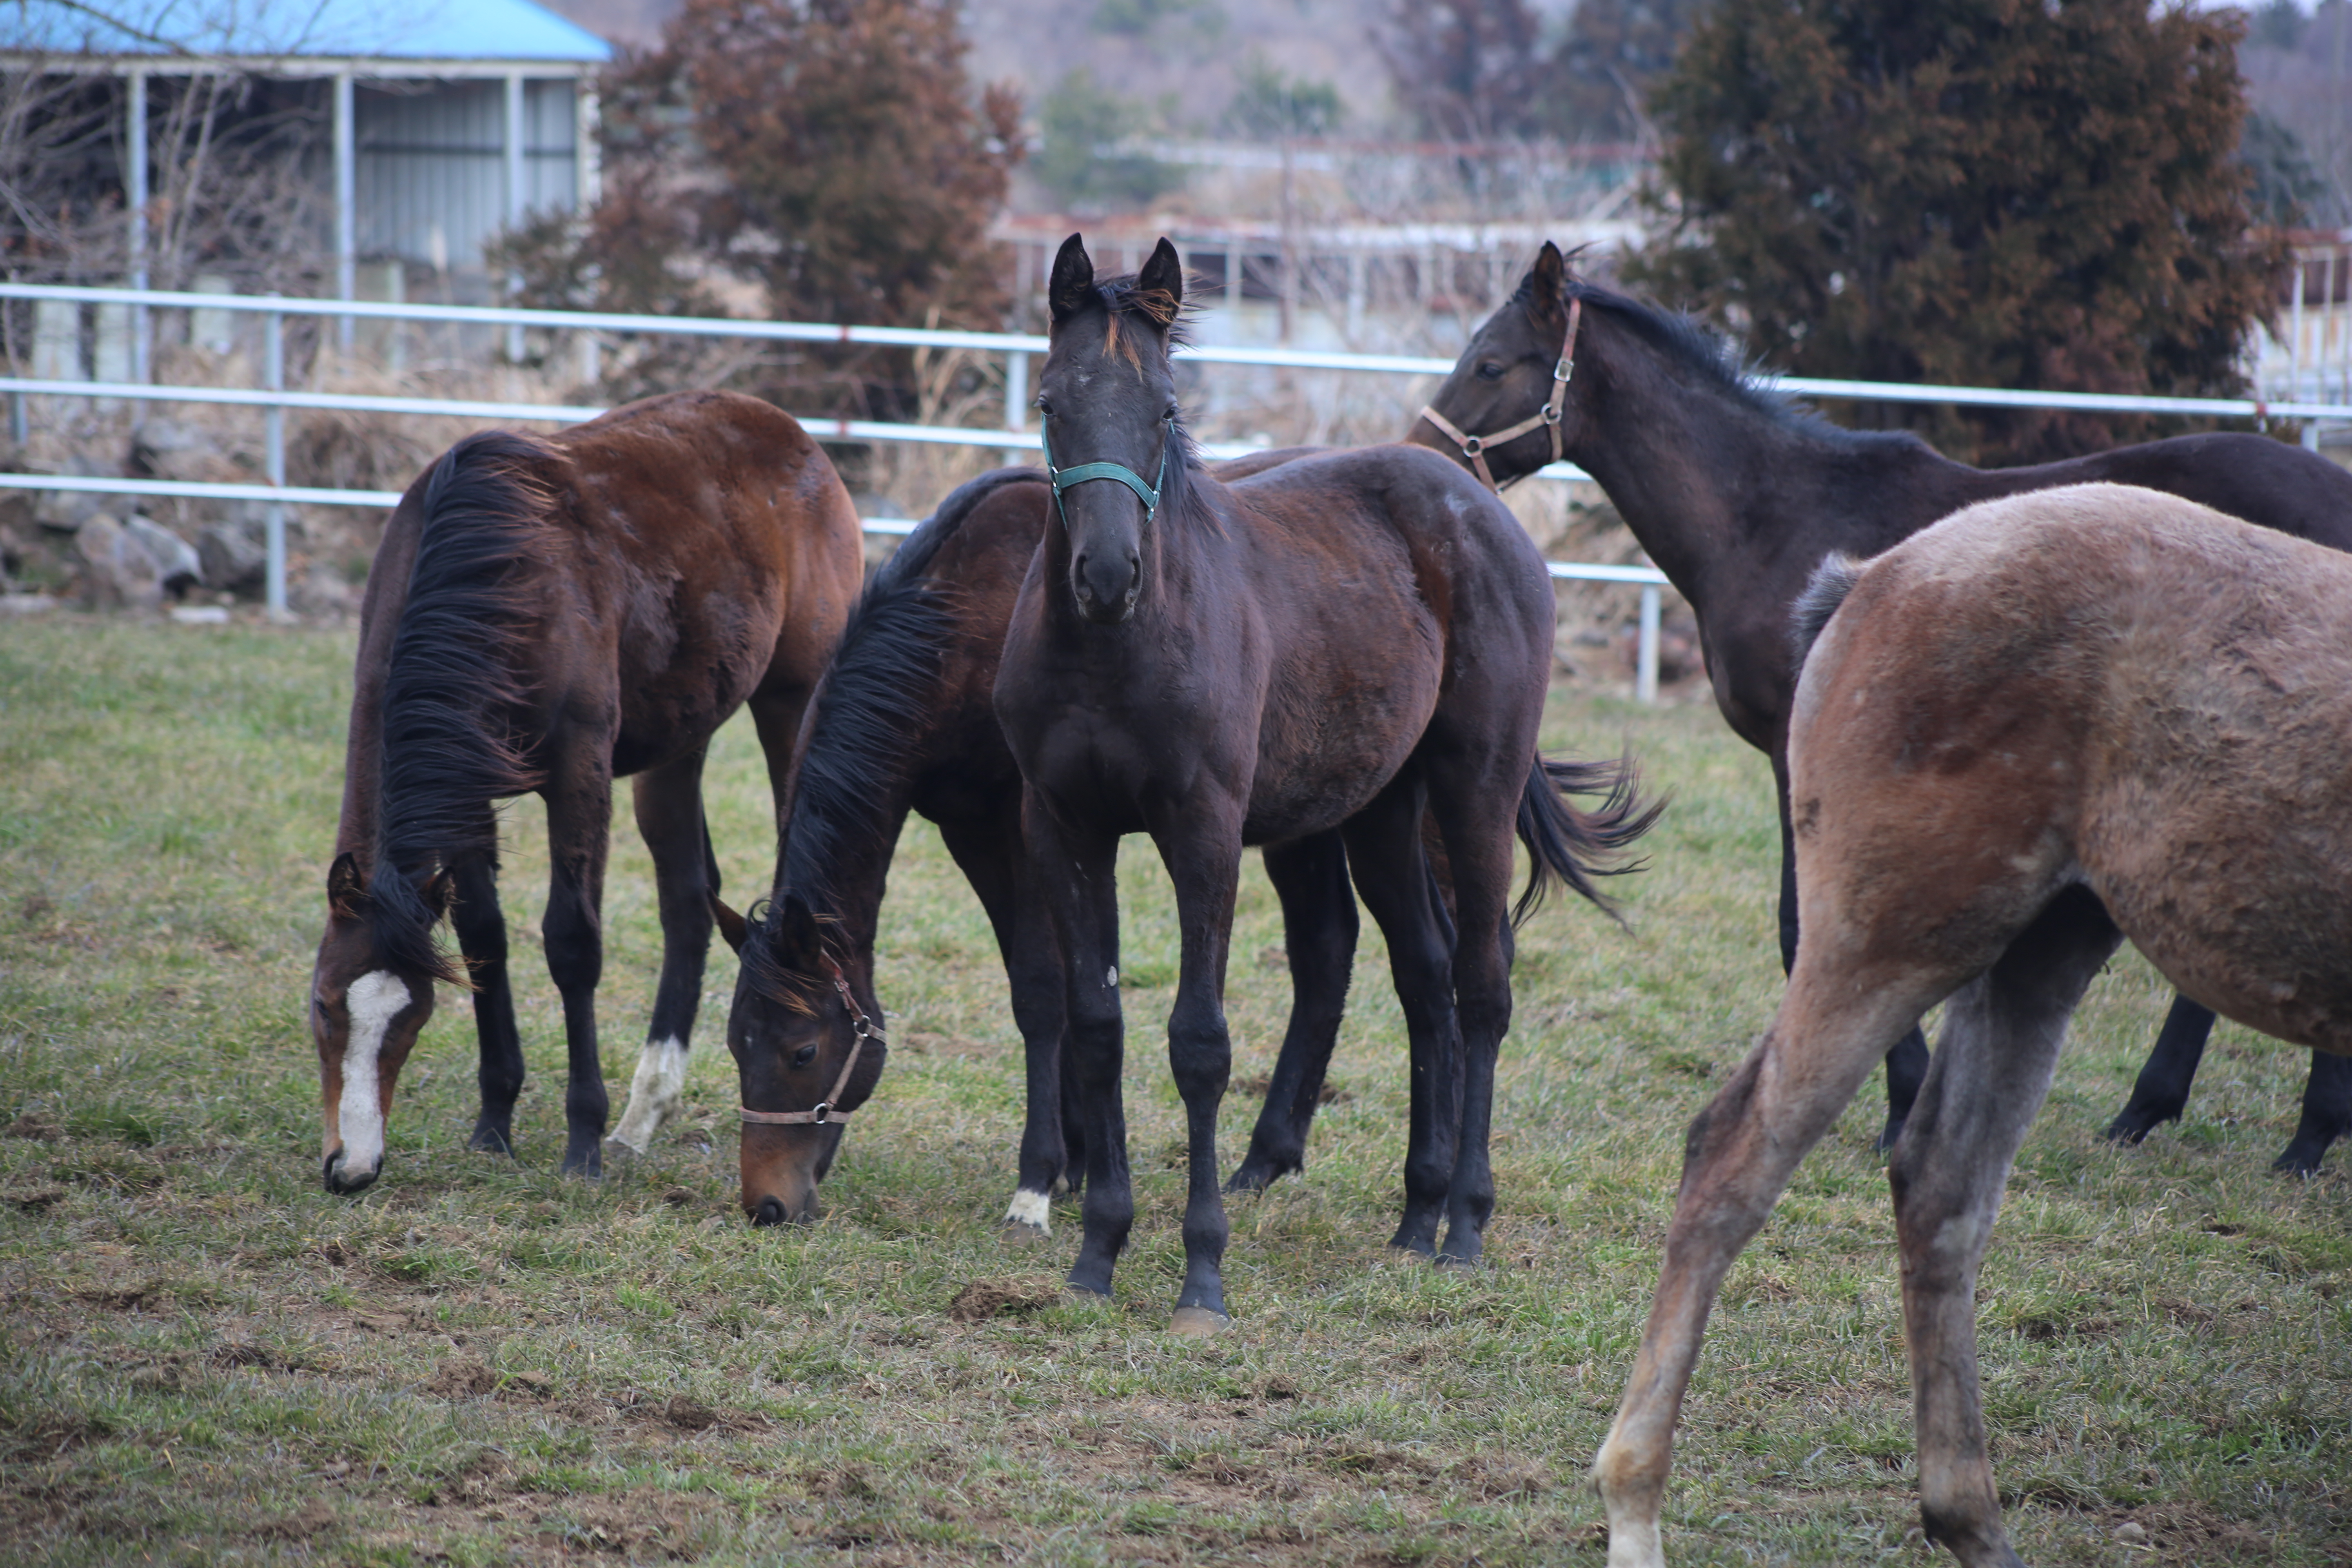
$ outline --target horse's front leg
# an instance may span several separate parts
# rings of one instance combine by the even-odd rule
[[[601,1144],[610,1106],[601,1070],[594,1004],[602,966],[601,901],[608,847],[612,788],[609,770],[602,763],[611,746],[584,742],[573,750],[594,756],[594,762],[572,762],[552,771],[541,792],[547,801],[551,862],[550,895],[542,927],[548,966],[564,1007],[569,1076],[565,1099],[567,1140],[562,1172],[593,1178],[602,1174]]]
[[[1229,1327],[1220,1269],[1229,1231],[1218,1179],[1217,1118],[1231,1068],[1231,1047],[1223,998],[1242,846],[1240,804],[1195,798],[1151,828],[1173,883],[1181,935],[1181,976],[1169,1023],[1169,1064],[1187,1116],[1188,1191],[1183,1229],[1186,1271],[1170,1327],[1178,1333],[1210,1334]]]
[[[2139,1142],[2158,1125],[2181,1117],[2217,1016],[2211,1011],[2182,995],[2176,994],[2151,1053],[2137,1074],[2128,1101],[2102,1134],[2107,1141],[2127,1144]]]
[[[1031,884],[1046,908],[1062,960],[1067,1081],[1077,1100],[1087,1164],[1081,1247],[1066,1280],[1074,1289],[1109,1296],[1115,1266],[1132,1224],[1133,1207],[1122,1100],[1123,1023],[1118,984],[1117,837],[1060,823],[1033,786],[1024,786],[1023,831],[1030,854]]]
[[[1015,1192],[1003,1218],[1010,1236],[1041,1238],[1050,1234],[1051,1197],[1070,1173],[1071,1151],[1066,1137],[1063,1096],[1064,974],[1048,913],[1030,892],[1031,871],[1021,831],[1019,797],[1016,792],[995,819],[940,823],[942,838],[991,920],[1006,973],[1013,1013],[1024,1042],[1027,1098]],[[1076,1142],[1082,1159],[1083,1137]]]
[[[525,1062],[514,1015],[508,965],[508,933],[497,892],[494,854],[465,858],[451,867],[454,895],[449,914],[474,987],[473,1005],[478,1030],[479,1110],[468,1149],[512,1155],[512,1113],[525,1079]]]
[[[680,1105],[713,921],[711,900],[719,890],[719,877],[705,825],[700,789],[705,751],[698,746],[692,753],[636,775],[633,791],[635,820],[652,858],[664,943],[664,960],[646,1039],[623,1114],[608,1142],[623,1154],[643,1153]]]
[[[1283,907],[1287,963],[1294,996],[1282,1046],[1247,1152],[1224,1187],[1228,1193],[1258,1192],[1285,1173],[1303,1169],[1307,1140],[1341,1025],[1359,926],[1343,841],[1336,830],[1265,848],[1263,861]]]

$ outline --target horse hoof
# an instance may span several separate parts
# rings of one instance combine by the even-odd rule
[[[1169,1325],[1169,1331],[1177,1335],[1205,1338],[1223,1333],[1232,1327],[1232,1320],[1227,1314],[1202,1307],[1181,1307],[1173,1311]]]
[[[1904,1118],[1890,1117],[1882,1131],[1875,1144],[1875,1151],[1882,1153],[1891,1151],[1901,1136],[1905,1124]]]
[[[644,1151],[614,1136],[604,1139],[601,1146],[602,1159],[611,1162],[617,1165],[625,1165],[643,1155]]]
[[[1030,1249],[1040,1247],[1051,1241],[1050,1228],[1043,1225],[1035,1225],[1009,1217],[1000,1225],[1000,1239],[1007,1245]]]
[[[512,1158],[513,1154],[510,1140],[507,1133],[494,1127],[478,1126],[470,1137],[467,1147],[469,1151],[494,1153]]]
[[[1091,1304],[1108,1302],[1111,1299],[1111,1293],[1107,1289],[1099,1289],[1072,1279],[1065,1281],[1066,1294],[1077,1301]]]

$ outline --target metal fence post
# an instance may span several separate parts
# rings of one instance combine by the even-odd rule
[[[1655,585],[1643,585],[1641,593],[1636,682],[1636,699],[1641,702],[1654,705],[1657,700],[1661,604],[1660,591]]]
[[[9,402],[9,428],[12,444],[20,448],[29,442],[29,424],[26,397],[23,393],[11,393]]]
[[[268,502],[266,513],[267,544],[266,591],[267,613],[273,621],[288,618],[285,510],[283,502]],[[274,403],[266,411],[266,474],[271,486],[283,487],[285,480],[284,407]],[[282,393],[285,386],[283,316],[274,310],[266,315],[265,343],[266,389]]]
[[[1025,431],[1025,417],[1028,402],[1028,353],[1013,350],[1007,354],[1004,397],[1003,426],[1010,431]],[[1024,448],[1007,447],[1000,453],[1007,466],[1029,461],[1029,454]]]

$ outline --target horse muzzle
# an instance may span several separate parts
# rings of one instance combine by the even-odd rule
[[[1080,614],[1092,624],[1109,626],[1121,625],[1132,616],[1139,593],[1141,579],[1139,556],[1131,551],[1121,554],[1080,554],[1072,566],[1072,588]]]
[[[354,1195],[371,1186],[381,1175],[382,1159],[363,1167],[346,1163],[344,1150],[339,1149],[324,1157],[322,1171],[324,1185],[330,1193],[339,1195]]]

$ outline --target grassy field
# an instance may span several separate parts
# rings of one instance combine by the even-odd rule
[[[1776,996],[1769,774],[1708,710],[1559,698],[1549,742],[1590,755],[1632,743],[1675,803],[1627,896],[1630,933],[1580,908],[1550,908],[1524,933],[1496,1113],[1499,1202],[1485,1268],[1452,1273],[1390,1255],[1406,1099],[1400,1021],[1373,932],[1307,1173],[1235,1208],[1227,1273],[1235,1331],[1204,1343],[1161,1331],[1178,1278],[1181,1121],[1156,1033],[1174,974],[1172,910],[1157,865],[1131,852],[1124,887],[1138,1233],[1111,1305],[1073,1304],[1047,1288],[1076,1248],[1074,1212],[1033,1252],[999,1238],[1019,1120],[1018,1048],[986,924],[926,825],[909,825],[887,910],[878,981],[898,1043],[881,1094],[854,1126],[815,1227],[753,1233],[733,1209],[734,1075],[719,1036],[732,959],[715,956],[683,1125],[646,1159],[594,1185],[560,1179],[562,1039],[554,994],[533,959],[545,841],[535,805],[511,813],[508,884],[531,1082],[518,1114],[520,1164],[463,1152],[475,1099],[469,1011],[448,997],[403,1081],[384,1180],[355,1202],[320,1190],[315,1058],[301,1020],[340,778],[349,635],[61,622],[0,626],[0,1559],[12,1563],[551,1561],[1599,1563],[1598,1506],[1585,1484],[1647,1302],[1685,1121],[1759,1030]],[[2167,1000],[2146,965],[2126,955],[2098,984],[2015,1178],[1981,1290],[1989,1415],[2015,1536],[2036,1563],[2352,1562],[2343,1508],[2352,1296],[2344,1155],[2307,1184],[2266,1170],[2291,1130],[2305,1058],[2224,1026],[2184,1127],[2123,1152],[2098,1143]],[[1667,1520],[1682,1563],[1919,1559],[1895,1271],[1872,1082],[1732,1276],[1694,1390]],[[658,952],[645,855],[625,826],[613,857],[604,1013],[615,1103],[634,1062]],[[1273,899],[1251,860],[1230,992],[1240,1085],[1268,1069],[1287,998]],[[712,763],[713,824],[731,893],[765,881],[767,790],[747,731],[726,731]],[[965,1321],[950,1306],[974,1281],[998,1281],[1011,1309]],[[1245,1089],[1228,1100],[1228,1163],[1255,1108]]]

